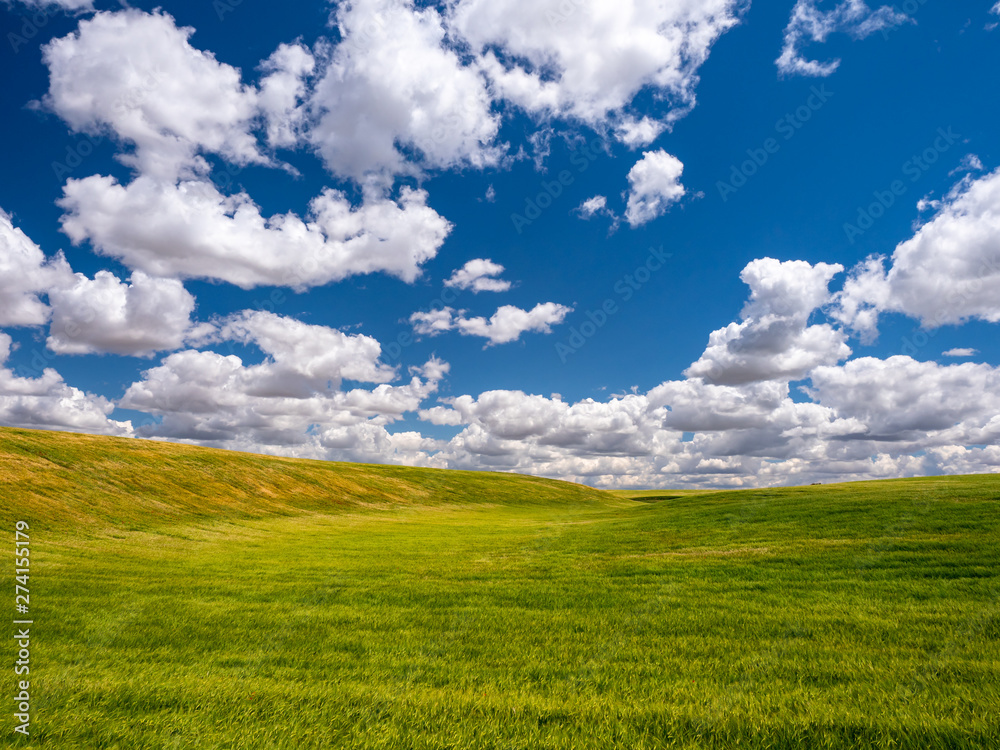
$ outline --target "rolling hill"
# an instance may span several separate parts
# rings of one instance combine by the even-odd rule
[[[455,503],[552,504],[605,502],[606,496],[600,491],[569,483],[502,473],[471,472],[291,459],[162,442],[0,427],[0,481],[5,499],[0,520],[9,524],[15,516],[33,516],[56,528],[118,526],[135,528],[194,520],[333,512],[353,507]]]

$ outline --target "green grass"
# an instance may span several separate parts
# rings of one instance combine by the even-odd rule
[[[955,477],[734,492],[603,493],[563,483],[506,475],[303,462],[153,443],[2,429],[0,433],[0,489],[9,537],[20,517],[32,525],[32,739],[15,740],[8,710],[2,741],[18,747],[89,748],[1000,748],[1000,476]],[[10,553],[3,561],[5,590],[12,591]],[[14,661],[8,638],[3,663]]]

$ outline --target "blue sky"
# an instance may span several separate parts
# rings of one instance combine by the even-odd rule
[[[8,1],[0,6],[4,79],[0,195],[0,424],[173,440],[293,456],[536,473],[606,486],[747,486],[940,473],[995,472],[1000,466],[1000,377],[996,331],[1000,311],[1000,138],[994,80],[1000,68],[1000,5],[910,0],[891,7],[845,2],[463,0],[447,3],[382,0],[286,6],[244,0],[175,4]]]

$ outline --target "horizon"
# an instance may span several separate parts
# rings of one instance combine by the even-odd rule
[[[433,469],[448,472],[494,473],[499,475],[520,476],[530,479],[539,475],[500,471],[493,469],[457,469],[357,462],[278,455],[271,453],[258,453],[250,450],[212,447],[196,443],[173,441],[161,438],[144,438],[136,436],[117,436],[75,431],[8,427],[0,424],[0,429],[25,430],[33,434],[77,437],[109,438],[113,440],[140,440],[154,444],[217,451],[267,459],[284,459],[321,464],[344,464],[363,467],[397,466],[401,468]],[[799,489],[817,486],[828,488],[833,486],[874,482],[880,483],[897,481],[946,479],[950,477],[993,477],[997,472],[988,473],[920,475],[874,479],[849,480],[837,482],[818,482],[803,484],[772,485],[753,487],[700,486],[696,487],[656,487],[629,486],[610,488],[602,488],[557,477],[540,477],[607,492],[643,493],[674,492],[688,493],[707,492],[737,492],[770,489]]]

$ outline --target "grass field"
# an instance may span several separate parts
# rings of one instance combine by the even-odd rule
[[[1000,738],[1000,476],[955,477],[736,492],[604,493],[569,484],[507,475],[304,462],[137,441],[0,429],[0,493],[8,553],[3,559],[4,590],[13,592],[14,522],[25,519],[31,526],[32,734],[27,742],[12,733],[11,711],[5,711],[3,744],[42,748],[805,748],[998,748]],[[3,664],[14,663],[12,639],[4,638]],[[10,666],[3,695],[14,695]]]

